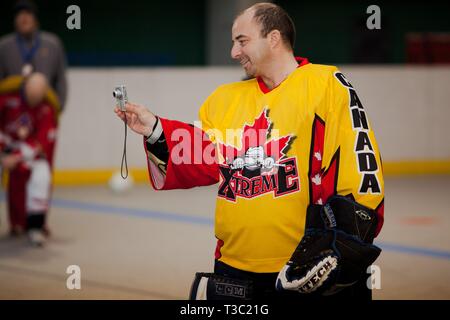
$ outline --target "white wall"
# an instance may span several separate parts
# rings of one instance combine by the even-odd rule
[[[450,158],[450,136],[447,130],[450,124],[450,67],[363,67],[347,66],[341,68],[356,89],[359,96],[367,111],[383,156],[384,161],[411,160],[441,160]]]
[[[119,168],[121,159],[124,133],[123,123],[117,120],[113,112],[114,100],[112,96],[113,87],[118,84],[126,84],[130,101],[144,104],[157,114],[168,118],[191,122],[197,119],[197,110],[205,98],[220,84],[241,79],[243,74],[240,68],[230,67],[203,68],[110,68],[106,69],[78,68],[70,69],[68,73],[69,89],[69,97],[66,109],[61,118],[59,139],[57,148],[56,169]],[[450,67],[402,67],[342,66],[341,69],[356,89],[368,113],[370,122],[374,128],[384,161],[409,160],[434,160],[450,158],[450,144],[447,129],[450,118]],[[145,167],[142,140],[136,135],[129,132],[128,139],[128,163],[130,167]]]

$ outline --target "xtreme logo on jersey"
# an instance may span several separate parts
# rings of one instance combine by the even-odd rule
[[[241,147],[238,149],[230,145],[219,143],[219,148],[221,153],[225,159],[225,164],[220,165],[221,184],[218,192],[218,196],[235,202],[237,197],[252,198],[271,192],[276,197],[298,191],[300,187],[296,158],[292,157],[287,158],[285,154],[294,137],[293,135],[287,135],[280,138],[275,138],[271,129],[271,124],[268,114],[268,110],[264,109],[260,116],[256,118],[253,124],[244,126],[241,138]]]

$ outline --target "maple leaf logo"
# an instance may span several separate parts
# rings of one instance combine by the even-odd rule
[[[285,157],[286,150],[292,138],[292,135],[287,135],[280,138],[269,138],[271,133],[271,123],[268,114],[269,111],[266,107],[257,118],[252,125],[245,124],[241,138],[241,145],[239,149],[232,145],[224,144],[219,142],[219,149],[227,164],[231,165],[235,159],[239,158],[243,159],[248,158],[254,159],[257,164],[261,156],[264,159],[270,158],[269,163],[273,165]]]
[[[296,157],[286,157],[288,147],[295,137],[291,134],[280,137],[277,130],[272,130],[272,124],[268,116],[269,111],[266,107],[252,124],[244,124],[242,132],[238,137],[241,143],[236,146],[218,142],[218,148],[224,159],[224,163],[219,165],[221,180],[218,192],[218,196],[232,202],[236,202],[236,198],[252,199],[272,192],[275,197],[291,194],[300,190],[300,183],[296,161]]]

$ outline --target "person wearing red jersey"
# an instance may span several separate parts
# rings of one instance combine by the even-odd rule
[[[237,15],[232,28],[232,58],[238,60],[251,79],[220,86],[206,99],[199,112],[202,128],[158,117],[142,106],[130,103],[126,105],[126,112],[115,109],[117,116],[128,123],[131,129],[144,137],[150,180],[155,189],[162,190],[210,185],[219,182],[216,206],[215,232],[217,239],[214,273],[197,273],[191,291],[190,299],[256,299],[260,298],[329,299],[371,299],[371,291],[366,285],[366,270],[382,251],[371,243],[383,225],[384,187],[379,150],[365,111],[352,85],[336,67],[309,63],[307,58],[296,58],[293,53],[295,34],[293,22],[283,9],[272,3],[259,3]]]
[[[0,83],[0,162],[2,169],[9,171],[9,176],[7,190],[7,196],[11,235],[17,235],[26,230],[32,245],[41,245],[45,243],[46,227],[46,217],[49,206],[51,187],[51,177],[57,122],[57,114],[55,94],[49,88],[45,76],[39,73],[34,73],[26,78],[19,77],[7,78]]]

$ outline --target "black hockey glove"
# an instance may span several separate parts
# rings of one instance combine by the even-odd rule
[[[280,272],[278,276],[276,286],[278,290],[294,290],[303,293],[317,292],[323,295],[331,295],[357,282],[365,273],[367,269],[377,258],[381,252],[380,248],[372,244],[377,226],[377,214],[372,210],[359,204],[348,198],[341,196],[332,196],[325,205],[309,205],[307,212],[305,234],[289,261]]]

